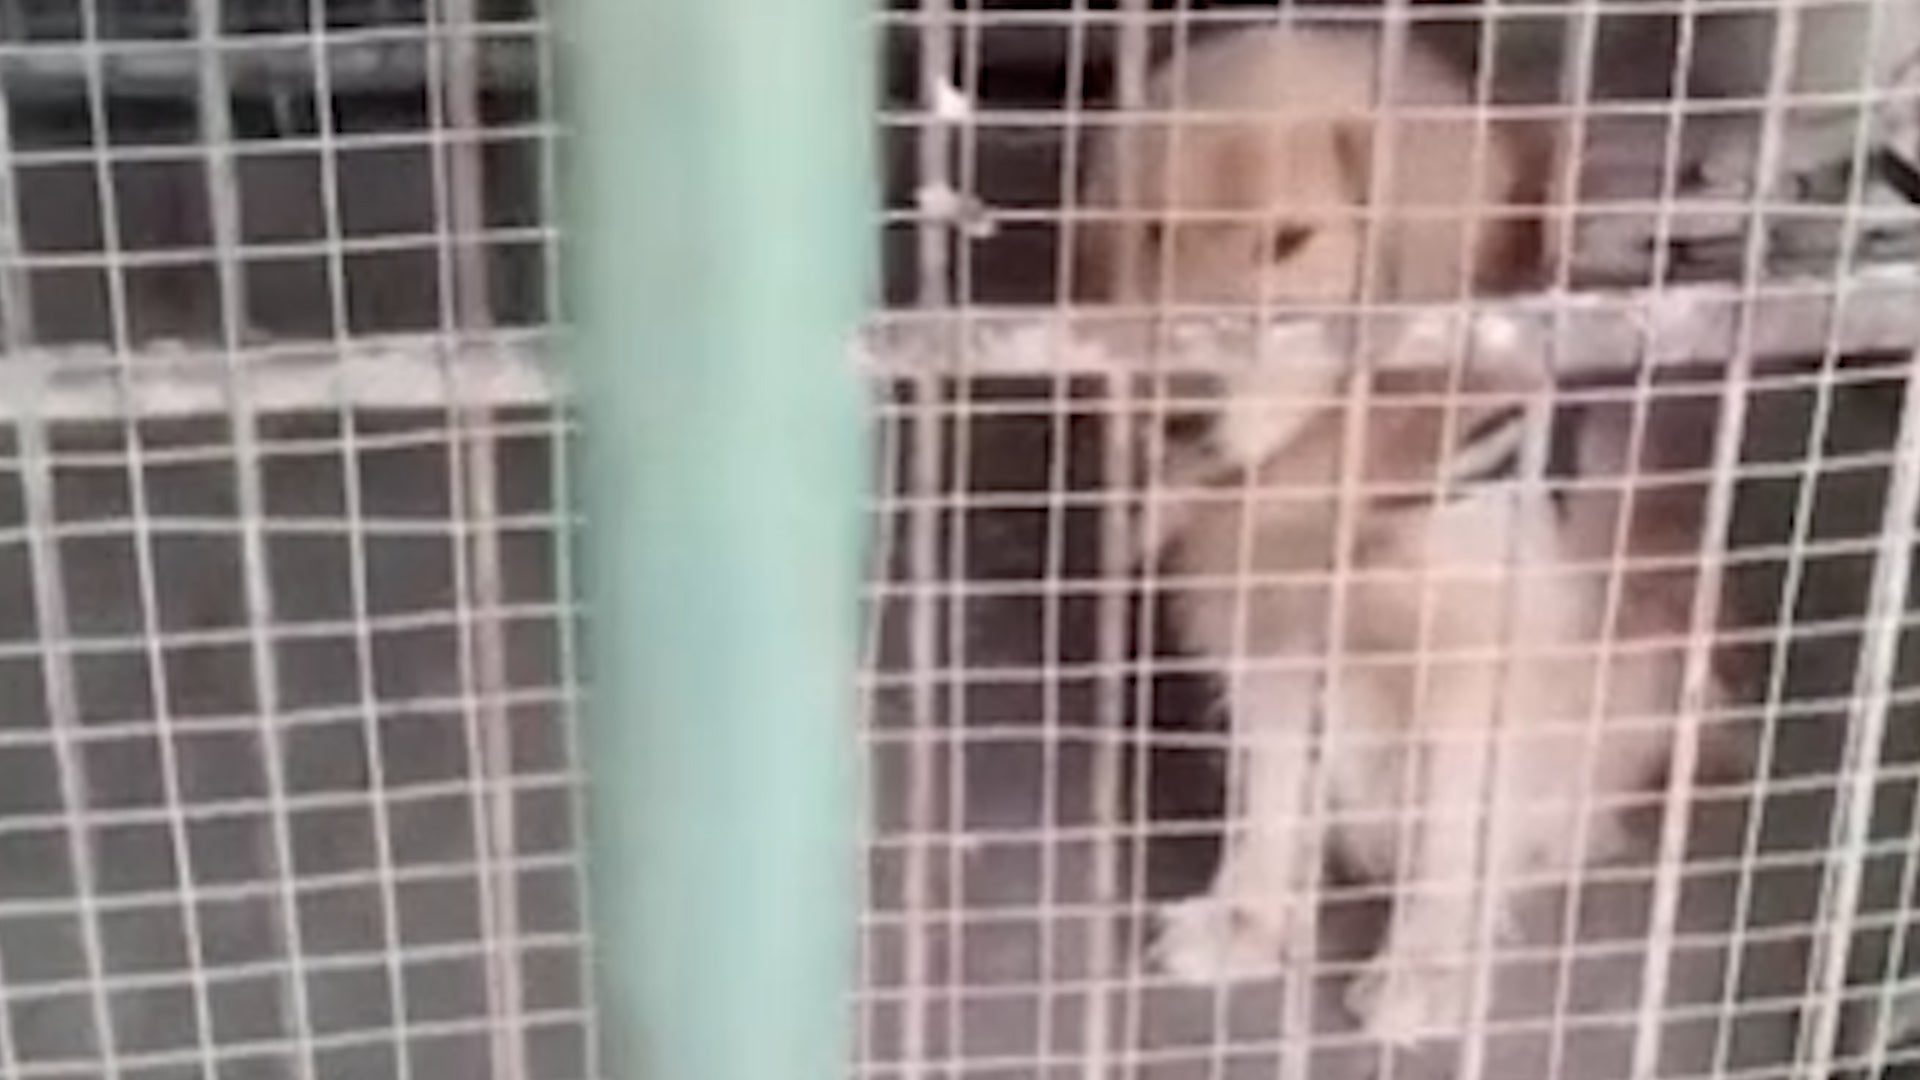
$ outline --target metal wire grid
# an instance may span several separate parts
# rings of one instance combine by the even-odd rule
[[[0,1074],[39,1077],[599,1076],[586,974],[577,795],[565,414],[534,359],[553,308],[550,91],[542,13],[523,3],[100,3],[0,5],[0,325],[12,387],[0,474],[4,708],[0,741]]]
[[[1179,987],[1143,966],[1144,920],[1155,900],[1201,887],[1219,834],[1225,735],[1198,722],[1215,706],[1203,663],[1163,651],[1166,632],[1139,601],[1147,587],[1114,554],[1135,507],[1126,451],[1150,409],[1115,378],[1114,355],[1142,351],[1138,326],[1108,353],[1094,315],[1072,306],[1066,240],[1075,228],[1080,136],[1108,119],[1095,104],[1136,103],[1151,39],[1273,14],[1251,5],[961,6],[929,0],[892,7],[880,20],[914,59],[897,63],[888,104],[890,310],[870,344],[884,386],[881,521],[889,541],[874,584],[868,732],[875,778],[861,1074],[873,1076],[1877,1076],[1901,1060],[1919,960],[1908,943],[1918,870],[1909,565],[1916,506],[1912,353],[1913,280],[1904,269],[1861,269],[1862,257],[1905,258],[1861,230],[1869,179],[1856,168],[1830,208],[1687,200],[1687,115],[1743,106],[1781,116],[1796,28],[1775,35],[1768,83],[1745,102],[1685,103],[1677,95],[1600,99],[1595,58],[1609,22],[1735,12],[1735,6],[1599,2],[1501,11],[1549,20],[1566,53],[1551,99],[1514,110],[1569,117],[1590,162],[1563,224],[1640,213],[1646,243],[1635,296],[1560,294],[1529,305],[1561,338],[1561,361],[1601,376],[1563,385],[1556,399],[1630,405],[1638,438],[1675,404],[1709,411],[1708,446],[1686,475],[1710,491],[1704,579],[1694,600],[1690,677],[1698,682],[1715,595],[1732,596],[1743,616],[1718,638],[1758,662],[1761,678],[1714,718],[1761,728],[1755,773],[1682,796],[1637,862],[1596,867],[1523,915],[1522,940],[1492,954],[1471,1036],[1455,1047],[1392,1055],[1354,1035],[1337,999],[1368,938],[1363,889],[1323,880],[1323,954],[1312,979],[1208,991]],[[1828,219],[1828,250],[1797,263],[1760,227],[1794,215]],[[1737,219],[1704,267],[1671,242],[1694,214],[1723,219]],[[1290,14],[1377,21],[1378,7],[1298,4]],[[1623,155],[1651,165],[1651,177],[1622,183],[1600,166]],[[1673,60],[1712,21],[1681,19]],[[1785,151],[1778,126],[1761,125],[1762,161]],[[1560,286],[1611,280],[1566,264]],[[1395,7],[1402,25],[1440,7]]]
[[[77,42],[92,37],[102,41],[135,43],[190,39],[198,35],[199,18],[193,0],[102,0],[84,14],[79,6],[57,0],[11,0],[0,8],[8,40],[39,42]],[[214,29],[220,34],[274,34],[303,35],[316,23],[328,30],[422,27],[438,19],[429,0],[340,0],[316,7],[297,0],[251,0],[245,3],[222,4],[215,13]],[[539,12],[529,0],[488,0],[475,6],[475,15],[484,23],[524,22],[536,18]]]

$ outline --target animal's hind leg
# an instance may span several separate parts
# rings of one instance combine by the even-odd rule
[[[1275,974],[1280,965],[1302,960],[1311,954],[1306,905],[1313,900],[1307,887],[1315,855],[1308,800],[1314,763],[1311,744],[1318,680],[1310,675],[1266,674],[1243,676],[1229,694],[1241,770],[1232,780],[1231,816],[1219,866],[1207,892],[1161,907],[1152,959],[1167,973],[1191,983]]]
[[[1491,851],[1487,834],[1494,821],[1489,809],[1499,705],[1497,665],[1469,664],[1433,681],[1431,701],[1414,729],[1431,743],[1408,749],[1415,787],[1409,798],[1411,848],[1397,874],[1393,915],[1383,944],[1347,992],[1347,1004],[1371,1035],[1397,1045],[1458,1029],[1471,1005],[1480,920],[1480,893],[1491,857],[1504,862],[1504,853]],[[1487,901],[1502,905],[1506,898],[1496,895]]]

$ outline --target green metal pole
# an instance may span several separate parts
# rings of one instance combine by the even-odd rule
[[[642,1080],[838,1080],[848,1072],[858,894],[856,696],[867,457],[863,394],[848,348],[871,293],[874,49],[866,0],[563,0],[558,71],[566,91],[567,258],[571,372],[580,407],[590,855],[602,1032],[617,1075]]]

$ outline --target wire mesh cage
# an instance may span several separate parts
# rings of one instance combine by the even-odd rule
[[[864,343],[882,431],[862,741],[871,772],[859,1076],[1891,1076],[1913,1067],[1916,762],[1908,581],[1919,478],[1910,362],[1920,342],[1913,9],[1902,0],[1294,0],[1272,3],[902,0],[873,12],[882,66],[884,304]],[[586,956],[566,395],[546,362],[557,314],[552,9],[526,0],[0,0],[0,305],[4,612],[0,629],[0,1075],[23,1077],[602,1076]],[[1425,370],[1538,347],[1543,374],[1494,403],[1501,443],[1464,498],[1520,499],[1559,545],[1593,504],[1627,538],[1617,498],[1676,496],[1690,541],[1656,561],[1651,590],[1685,708],[1655,718],[1663,766],[1620,808],[1624,849],[1478,896],[1455,1021],[1398,1046],[1353,993],[1424,881],[1353,863],[1321,719],[1311,873],[1269,893],[1311,910],[1305,941],[1250,957],[1259,978],[1183,969],[1166,927],[1263,820],[1240,803],[1257,748],[1234,692],[1271,657],[1245,639],[1205,648],[1180,605],[1199,588],[1150,538],[1197,487],[1239,506],[1312,486],[1169,472],[1167,445],[1189,439],[1250,361],[1334,358],[1343,380],[1410,340],[1430,343]],[[1275,189],[1241,203],[1099,191],[1100,163],[1141,131],[1160,171],[1215,119],[1195,100],[1222,42],[1329,30],[1365,40],[1363,72],[1287,54],[1286,81],[1378,84],[1343,120],[1369,133],[1360,161],[1424,145],[1379,117],[1457,124],[1428,180],[1476,183],[1508,126],[1546,133],[1525,218],[1542,235],[1526,282],[1413,297],[1370,281],[1299,297],[1299,277],[1221,297],[1193,287],[1207,251],[1245,241],[1282,263],[1339,231],[1323,205],[1282,220]],[[1396,414],[1358,379],[1316,405],[1358,447]],[[1081,258],[1113,231],[1153,241],[1121,289]],[[1589,430],[1626,431],[1630,446],[1611,470],[1568,465],[1559,443]],[[1367,238],[1396,173],[1367,165],[1369,193],[1337,200]],[[1276,182],[1259,152],[1192,176],[1310,185],[1313,160]],[[1344,555],[1306,575],[1356,611],[1365,575]],[[1338,331],[1309,342],[1242,324],[1295,307]],[[1246,608],[1270,570],[1236,555],[1217,585]],[[1473,418],[1483,404],[1452,382],[1412,407]],[[1418,470],[1393,497],[1438,514],[1440,476]],[[1347,650],[1320,648],[1315,678],[1368,679]],[[1621,582],[1631,553],[1603,543],[1584,569]],[[1694,772],[1724,728],[1745,741],[1719,772]],[[1251,384],[1255,407],[1300,387]],[[1596,713],[1570,679],[1560,708]]]
[[[872,338],[884,396],[886,557],[875,581],[867,737],[875,760],[861,1071],[873,1076],[1894,1076],[1913,1068],[1914,732],[1910,709],[1916,83],[1912,7],[1895,4],[1578,2],[923,3],[887,7],[887,302]],[[1604,804],[1588,770],[1620,764],[1601,734],[1580,754],[1475,766],[1421,725],[1452,714],[1473,753],[1510,754],[1544,711],[1630,725],[1582,687],[1634,633],[1619,619],[1650,559],[1673,653],[1644,783]],[[1508,128],[1545,131],[1549,179],[1527,198],[1542,232],[1527,281],[1496,286],[1450,266],[1424,295],[1393,275],[1420,254],[1381,207],[1431,197],[1437,219],[1487,211],[1476,194]],[[1503,641],[1507,691],[1537,677],[1552,689],[1443,714],[1449,625],[1499,603],[1543,637],[1532,550],[1614,580],[1614,605],[1571,639],[1572,667],[1527,657],[1531,639]],[[1517,853],[1499,839],[1542,815],[1510,788],[1579,800],[1625,835],[1610,857],[1577,853],[1595,817]],[[1513,423],[1513,441],[1448,481],[1446,447],[1405,415],[1413,384],[1442,432]],[[1471,366],[1510,349],[1509,331],[1532,343],[1520,422]],[[1602,491],[1637,504],[1580,557],[1579,501]],[[1246,316],[1330,318],[1334,340],[1248,335]],[[1432,563],[1475,512],[1473,490],[1518,516]],[[1616,424],[1630,446],[1612,469],[1592,467],[1567,445]],[[1485,789],[1450,829],[1437,795],[1464,771]],[[1631,539],[1648,522],[1685,523],[1685,541],[1651,556]],[[1392,370],[1434,325],[1455,335],[1417,360],[1430,382]],[[1432,905],[1450,871],[1480,887],[1471,904]],[[1422,234],[1462,266],[1480,256],[1457,231]],[[1724,733],[1740,745],[1721,771],[1695,771]],[[1345,215],[1364,221],[1358,251],[1332,252]],[[1388,855],[1370,832],[1395,820]]]
[[[519,3],[22,2],[0,6],[0,336],[5,337],[6,691],[0,750],[0,1073],[11,1077],[580,1076],[594,1074],[578,828],[564,415],[538,362],[553,311],[550,88],[543,11]]]

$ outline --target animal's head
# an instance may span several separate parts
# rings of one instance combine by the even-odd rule
[[[1096,298],[1124,304],[1340,304],[1360,294],[1364,261],[1364,213],[1369,185],[1367,127],[1356,122],[1303,117],[1190,121],[1114,132],[1097,151],[1088,182],[1086,203],[1106,218],[1086,228],[1082,268]]]
[[[1391,104],[1381,104],[1376,79],[1379,41],[1367,34],[1268,29],[1195,44],[1184,61],[1162,69],[1148,87],[1143,114],[1119,117],[1092,145],[1082,201],[1090,217],[1077,231],[1082,284],[1090,299],[1126,304],[1303,306],[1323,309],[1363,301],[1451,300],[1526,286],[1549,261],[1538,211],[1550,195],[1556,155],[1547,131],[1486,115],[1461,77],[1438,57],[1418,48],[1405,53]]]
[[[1083,201],[1090,218],[1078,228],[1081,281],[1090,299],[1132,306],[1242,307],[1281,314],[1325,315],[1369,301],[1450,300],[1519,286],[1545,260],[1532,219],[1546,191],[1552,157],[1534,134],[1483,121],[1463,80],[1437,56],[1415,48],[1402,57],[1391,106],[1377,105],[1380,41],[1370,33],[1271,28],[1199,42],[1149,82],[1141,115],[1120,118],[1091,147]],[[1179,424],[1162,425],[1162,434],[1211,466],[1249,467],[1281,451],[1337,402],[1354,358],[1343,344],[1311,333],[1281,339],[1211,375],[1178,407]]]

